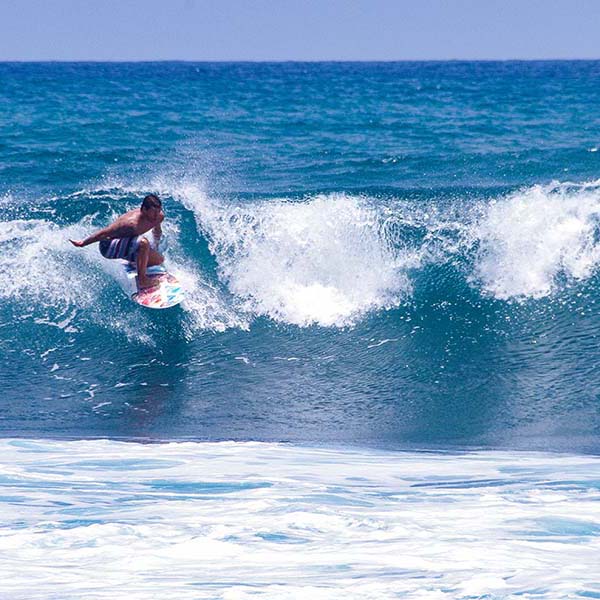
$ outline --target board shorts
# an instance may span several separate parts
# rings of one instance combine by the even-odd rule
[[[110,259],[124,259],[131,262],[135,262],[137,258],[140,242],[142,236],[135,236],[109,240],[103,240],[99,242],[99,250],[103,257]]]

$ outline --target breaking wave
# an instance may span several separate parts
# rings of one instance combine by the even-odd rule
[[[415,292],[432,266],[453,277],[436,276],[437,296],[444,296],[443,285],[454,285],[457,276],[484,299],[521,302],[549,297],[593,278],[600,260],[600,181],[583,184],[559,183],[522,189],[502,197],[465,201],[458,199],[415,201],[334,193],[306,197],[250,200],[213,198],[196,184],[158,181],[167,205],[167,258],[188,291],[183,311],[187,335],[204,330],[223,331],[231,327],[246,328],[259,316],[288,326],[350,327],[367,316],[411,305]],[[20,314],[31,313],[37,318],[76,321],[79,314],[99,324],[143,336],[145,318],[120,293],[122,273],[118,265],[102,259],[93,246],[82,251],[69,246],[68,237],[79,237],[110,220],[117,212],[130,206],[143,190],[119,187],[85,190],[65,198],[51,199],[53,218],[15,219],[0,222],[0,297]],[[86,215],[91,198],[96,211]],[[135,317],[136,327],[126,326]]]

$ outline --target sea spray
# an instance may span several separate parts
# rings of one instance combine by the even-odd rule
[[[480,284],[483,292],[503,300],[513,298],[539,298],[551,294],[559,285],[558,275],[577,281],[585,280],[592,275],[600,259],[599,227],[600,223],[600,185],[553,184],[548,186],[535,186],[518,191],[506,197],[490,202],[482,219],[476,224],[479,249],[470,280]]]
[[[211,250],[217,258],[221,277],[233,294],[243,299],[245,309],[255,314],[268,316],[274,320],[302,326],[313,324],[338,327],[353,323],[367,312],[398,306],[411,292],[407,269],[418,264],[417,255],[400,257],[391,253],[379,233],[377,212],[360,198],[342,194],[320,195],[298,202],[279,200],[245,203],[220,203],[207,197],[202,190],[192,186],[179,191],[183,203],[194,212],[201,230],[209,237]]]

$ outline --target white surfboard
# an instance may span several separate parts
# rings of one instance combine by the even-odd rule
[[[155,286],[141,290],[139,290],[137,283],[137,272],[134,264],[126,262],[125,267],[127,277],[131,285],[131,299],[138,304],[145,307],[155,309],[163,309],[175,306],[182,302],[184,298],[184,294],[179,281],[173,274],[169,273],[163,265],[148,267],[146,273],[147,277],[156,282]]]

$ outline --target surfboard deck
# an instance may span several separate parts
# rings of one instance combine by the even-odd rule
[[[178,305],[184,298],[184,294],[179,281],[175,276],[167,271],[165,267],[161,265],[148,268],[146,273],[149,278],[156,281],[156,286],[143,290],[139,290],[137,283],[137,271],[134,264],[126,263],[125,268],[127,277],[131,284],[131,299],[138,304],[147,308],[156,309],[165,309]]]

